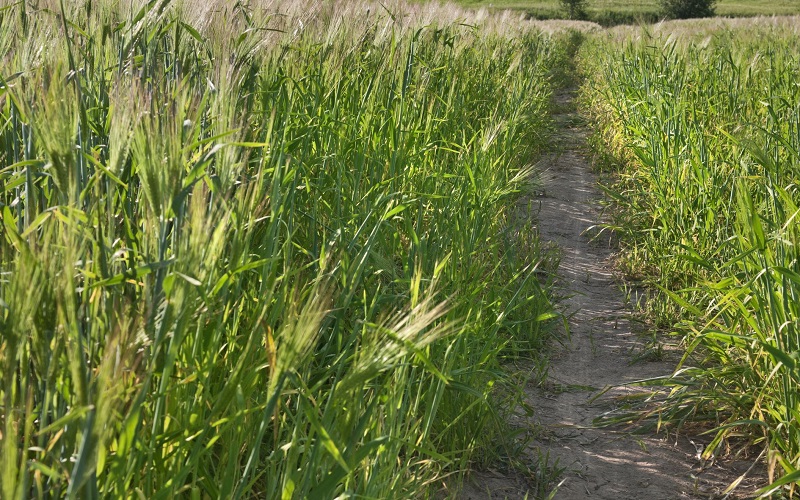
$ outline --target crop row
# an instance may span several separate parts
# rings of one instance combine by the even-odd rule
[[[777,488],[800,478],[800,268],[800,87],[796,81],[800,65],[797,31],[793,25],[754,24],[728,29],[721,27],[693,36],[694,27],[670,36],[642,30],[625,36],[598,37],[584,48],[583,58],[589,78],[584,94],[586,105],[599,127],[598,134],[618,166],[614,183],[607,189],[614,202],[612,226],[622,238],[625,268],[659,292],[648,304],[650,319],[683,335],[686,352],[673,378],[661,382],[671,388],[667,406],[656,411],[663,421],[703,420],[716,429],[715,438],[704,452],[707,458],[721,450],[720,443],[744,433],[768,449],[769,470]]]

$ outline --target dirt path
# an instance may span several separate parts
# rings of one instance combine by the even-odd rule
[[[620,404],[622,398],[642,389],[623,385],[637,380],[671,374],[677,358],[648,361],[643,359],[644,342],[632,329],[629,309],[611,271],[611,251],[607,239],[590,241],[586,230],[598,223],[600,194],[597,188],[597,180],[586,160],[586,132],[572,106],[573,95],[567,90],[555,98],[558,144],[562,151],[542,161],[544,191],[538,199],[541,203],[538,219],[542,240],[552,242],[561,249],[562,257],[556,290],[566,298],[563,304],[570,317],[571,338],[564,347],[553,351],[548,379],[544,388],[530,386],[526,400],[536,412],[528,425],[537,426],[539,437],[530,451],[529,461],[536,462],[542,454],[549,454],[549,462],[565,469],[555,499],[661,500],[691,498],[721,498],[720,492],[750,466],[748,462],[701,464],[696,447],[709,440],[679,436],[632,435],[627,429],[593,428],[593,420]],[[518,476],[512,477],[498,473],[482,473],[474,476],[462,499],[536,497],[528,488],[531,483]],[[599,392],[608,387],[614,387],[596,399]]]

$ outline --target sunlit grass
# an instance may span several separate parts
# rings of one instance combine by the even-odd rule
[[[501,365],[515,355],[537,356],[555,314],[537,277],[545,262],[533,226],[512,223],[509,210],[530,181],[530,162],[546,136],[551,71],[563,56],[556,41],[506,15],[468,14],[456,8],[394,4],[290,2],[153,2],[16,2],[0,9],[0,159],[2,238],[0,242],[2,497],[235,497],[330,498],[340,495],[380,498],[429,495],[443,476],[507,452],[506,414],[519,396]]]
[[[615,183],[608,188],[617,215],[611,226],[623,239],[625,269],[648,284],[655,293],[647,308],[653,323],[683,335],[687,350],[674,377],[659,382],[672,388],[668,401],[653,411],[661,423],[706,422],[716,436],[704,453],[707,458],[719,451],[725,438],[744,435],[767,448],[770,478],[777,488],[800,479],[800,440],[797,354],[800,350],[800,259],[798,234],[800,161],[800,88],[795,77],[800,69],[796,18],[741,23],[695,22],[613,33],[586,46],[582,56],[590,76],[583,99],[599,128],[598,138],[611,152],[611,162],[619,168]]]

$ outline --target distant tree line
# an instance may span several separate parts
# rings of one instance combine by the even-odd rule
[[[711,17],[715,15],[714,5],[717,0],[659,0],[664,16],[671,19],[681,19],[707,17]]]
[[[672,19],[684,19],[691,18],[710,17],[715,15],[715,11],[714,6],[717,0],[658,0],[660,7],[661,13],[665,18]],[[569,19],[586,19],[587,15],[586,8],[589,0],[559,0],[563,10],[565,11]]]

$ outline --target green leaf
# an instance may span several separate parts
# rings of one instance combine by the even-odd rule
[[[543,322],[552,319],[557,318],[561,316],[562,315],[557,312],[553,311],[549,311],[541,314],[537,316],[534,320],[534,322]]]
[[[758,498],[765,498],[772,494],[776,490],[780,487],[788,484],[793,483],[800,482],[800,470],[796,470],[782,477],[776,481],[769,485],[756,491],[755,494]]]
[[[407,206],[401,204],[388,211],[383,217],[382,220],[385,221],[390,219],[394,216],[404,211],[407,207]]]
[[[40,435],[46,434],[53,431],[62,429],[71,423],[84,417],[93,407],[88,406],[77,406],[72,408],[63,416],[37,432]]]
[[[202,45],[205,45],[205,41],[200,33],[192,26],[184,22],[180,22],[180,26],[188,32],[196,41]]]
[[[796,362],[790,354],[782,351],[768,343],[769,342],[760,341],[760,343],[765,350],[769,352],[772,357],[783,364],[788,368],[792,370],[796,369]]]
[[[320,499],[332,498],[338,485],[347,475],[347,471],[340,466],[338,466],[328,473],[327,477],[312,489],[308,494],[308,498],[313,500]],[[369,442],[359,447],[352,461],[354,468],[370,455],[372,455],[378,448],[389,440],[388,435]]]
[[[766,249],[766,238],[759,214],[758,214],[747,186],[743,180],[738,183],[737,193],[739,197],[739,202],[740,208],[746,218],[751,233],[754,239],[754,246],[758,249],[762,251]]]
[[[342,468],[348,473],[350,472],[350,467],[347,463],[336,445],[325,428],[320,421],[316,413],[316,409],[310,403],[304,406],[305,413],[315,431],[319,434],[321,442],[325,448]]]
[[[773,266],[772,269],[776,271],[796,284],[800,285],[800,274],[792,270],[785,267],[777,266]]]
[[[202,283],[198,280],[197,279],[179,272],[175,272],[175,274],[194,286],[200,286]]]
[[[130,279],[139,279],[144,276],[149,274],[154,271],[168,266],[174,262],[174,257],[163,261],[137,266],[135,269],[126,271],[109,278],[92,283],[88,288],[93,288],[101,286],[109,286],[118,284]]]
[[[39,214],[34,220],[23,232],[21,236],[23,238],[27,238],[47,220],[51,217],[52,213],[51,211],[46,211]]]
[[[656,284],[654,285],[681,307],[692,314],[696,316],[702,316],[701,310],[687,301],[681,297],[676,293],[660,285]]]

